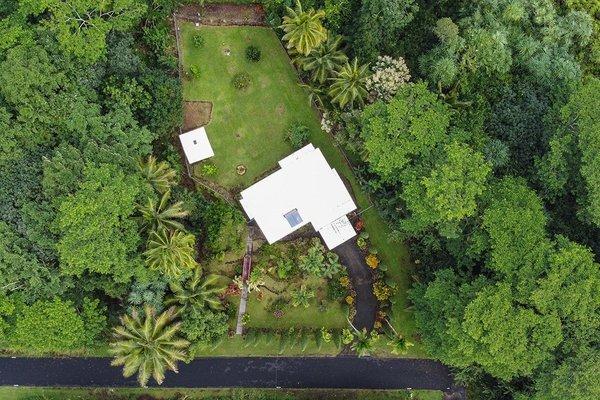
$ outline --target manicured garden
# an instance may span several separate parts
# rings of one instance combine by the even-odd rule
[[[185,101],[211,101],[213,105],[212,118],[206,129],[215,152],[209,163],[216,166],[207,173],[206,163],[197,165],[194,171],[197,175],[230,189],[246,187],[275,167],[278,161],[293,150],[286,133],[297,125],[304,127],[310,141],[321,150],[330,164],[339,172],[351,189],[360,210],[366,210],[360,216],[369,235],[369,241],[377,251],[377,256],[388,269],[385,273],[394,287],[392,298],[392,315],[387,316],[399,333],[408,338],[414,334],[414,323],[407,307],[407,290],[410,286],[409,275],[412,267],[406,247],[401,243],[389,242],[390,230],[371,203],[332,137],[322,130],[316,112],[310,105],[307,94],[299,85],[298,77],[276,35],[271,29],[259,27],[229,27],[195,26],[191,23],[182,23],[180,33],[181,56],[183,60],[183,90]],[[319,325],[318,321],[335,321],[335,327],[347,326],[342,311],[336,306],[337,317],[331,318],[332,311],[316,313],[316,303],[305,310],[296,309],[284,318],[285,323],[271,317],[264,305],[274,300],[271,292],[263,291],[261,300],[255,294],[250,297],[248,327],[268,329],[302,325],[304,320],[311,321],[309,326]],[[261,58],[256,62],[246,55],[249,46],[257,47]],[[409,356],[424,355],[418,343],[407,352]],[[389,354],[385,341],[380,340],[376,346],[378,353]],[[236,88],[237,80],[244,72],[248,78],[243,89]],[[236,170],[237,165],[245,165],[245,174],[239,175]]]

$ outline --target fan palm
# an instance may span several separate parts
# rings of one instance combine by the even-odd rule
[[[110,344],[109,352],[115,357],[111,364],[115,366],[123,366],[123,375],[128,378],[137,372],[138,383],[145,388],[151,376],[159,384],[163,383],[166,369],[178,373],[177,362],[186,360],[189,342],[178,336],[180,328],[180,322],[174,322],[176,315],[175,306],[156,316],[152,307],[146,306],[143,320],[136,308],[128,315],[120,316],[121,325],[113,328],[114,339]]]
[[[312,51],[307,55],[299,58],[298,63],[302,66],[303,70],[311,72],[311,81],[323,84],[329,78],[333,76],[337,70],[347,63],[348,58],[340,48],[342,38],[339,34],[335,36],[329,35],[326,41]]]
[[[184,230],[184,226],[177,220],[185,217],[190,213],[183,209],[183,202],[180,201],[170,205],[169,202],[171,194],[170,189],[161,196],[160,202],[156,203],[153,198],[148,198],[147,204],[144,206],[138,206],[143,224],[144,228],[151,230],[169,229]]]
[[[203,277],[201,268],[197,267],[193,276],[185,285],[178,283],[171,283],[170,286],[173,296],[167,299],[166,305],[178,305],[182,311],[188,308],[198,311],[203,309],[207,306],[214,310],[222,309],[222,305],[218,295],[225,289],[225,286],[217,283],[222,276],[211,274]]]
[[[304,12],[299,1],[297,0],[295,10],[287,6],[287,15],[283,17],[283,23],[280,27],[285,33],[282,39],[287,42],[286,48],[296,50],[297,52],[306,56],[315,48],[327,39],[327,31],[322,24],[322,19],[326,16],[323,10],[316,11],[313,9]]]
[[[177,230],[171,231],[164,229],[151,232],[147,246],[147,250],[143,253],[146,257],[146,263],[149,268],[161,270],[166,275],[170,278],[177,278],[181,276],[185,270],[192,270],[199,267],[194,258],[194,252],[195,239],[194,235]]]
[[[348,63],[337,72],[335,77],[331,79],[333,82],[329,90],[329,95],[332,99],[332,103],[338,103],[341,108],[350,105],[351,109],[357,102],[360,106],[364,106],[364,100],[368,93],[366,87],[366,82],[369,74],[368,65],[359,66],[357,58],[350,64]]]
[[[143,159],[138,162],[138,170],[151,186],[155,188],[158,192],[163,193],[167,192],[171,187],[177,183],[177,174],[175,170],[171,168],[166,161],[158,162],[154,156],[150,155],[145,162]]]

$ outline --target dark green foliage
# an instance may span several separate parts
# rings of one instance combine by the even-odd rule
[[[194,47],[198,49],[203,47],[205,43],[205,39],[203,35],[201,33],[197,32],[192,36],[192,40]]]
[[[77,313],[71,302],[56,298],[51,301],[39,301],[25,307],[17,313],[14,331],[11,336],[11,343],[14,348],[35,353],[56,352],[80,349],[88,340],[93,340],[93,337],[86,337],[86,328],[82,319]],[[87,333],[95,334],[99,333],[93,329]]]
[[[286,134],[286,138],[291,145],[294,149],[298,149],[302,147],[307,144],[309,139],[310,133],[308,127],[302,124],[295,123],[287,130]]]
[[[261,57],[261,51],[258,47],[254,45],[251,45],[247,47],[245,51],[245,55],[247,60],[252,62],[256,62],[260,61]]]

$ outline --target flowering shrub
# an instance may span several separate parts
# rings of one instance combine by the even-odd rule
[[[390,101],[401,85],[409,81],[411,77],[410,72],[403,58],[394,59],[389,56],[379,56],[377,61],[372,68],[373,74],[368,79],[366,83],[367,90],[375,94],[376,97],[385,101]]]
[[[369,254],[365,259],[366,262],[369,267],[373,269],[376,269],[380,262],[380,261],[376,255],[374,254]]]
[[[329,119],[329,117],[328,113],[324,112],[321,121],[321,128],[324,132],[329,133],[331,133],[333,126],[333,121]]]
[[[373,290],[374,294],[378,301],[383,302],[383,301],[387,301],[393,294],[392,288],[385,284],[383,281],[379,280],[380,281],[376,281],[373,285]]]
[[[350,280],[348,276],[343,276],[339,278],[339,282],[342,287],[347,288],[348,288],[350,284]]]

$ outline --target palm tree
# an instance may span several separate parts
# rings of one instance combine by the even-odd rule
[[[296,10],[287,7],[287,15],[283,17],[283,23],[280,27],[285,33],[282,40],[287,41],[286,47],[306,56],[315,48],[327,39],[327,31],[323,26],[321,20],[326,16],[323,10],[316,11],[312,8],[305,12],[303,10],[299,0],[296,0]]]
[[[323,98],[325,94],[324,90],[318,87],[302,83],[299,83],[299,86],[303,88],[307,91],[308,95],[309,102],[310,106],[314,102],[317,107],[324,108],[324,103]]]
[[[156,269],[160,270],[170,278],[177,278],[181,276],[185,270],[192,270],[199,267],[194,258],[194,253],[195,239],[194,235],[177,230],[171,231],[164,229],[151,232],[147,245],[147,249],[144,253],[148,267],[152,269]]]
[[[368,93],[366,89],[366,83],[369,73],[367,64],[360,66],[358,64],[358,60],[355,58],[352,64],[348,63],[337,72],[335,77],[331,79],[333,82],[329,90],[329,95],[332,99],[332,103],[338,103],[341,108],[349,104],[352,109],[355,102],[362,106],[364,105],[364,100]]]
[[[298,63],[302,66],[303,70],[311,72],[311,80],[320,84],[325,83],[327,79],[332,77],[340,68],[347,63],[348,58],[340,48],[342,37],[339,35],[329,35],[326,42],[323,43],[318,47],[313,50],[307,55],[298,59]]]
[[[377,332],[373,331],[370,333],[368,333],[366,327],[359,331],[348,318],[348,322],[354,331],[354,340],[350,348],[355,351],[359,357],[371,355],[374,345],[378,338]]]
[[[196,311],[200,311],[207,306],[214,310],[222,309],[222,305],[218,295],[225,289],[225,286],[217,283],[222,276],[213,274],[203,277],[201,268],[197,267],[192,278],[184,285],[177,283],[171,283],[170,288],[174,295],[165,301],[167,305],[178,305],[181,311],[185,310],[189,307]]]
[[[113,328],[114,339],[110,344],[109,352],[116,358],[110,363],[114,366],[123,366],[123,375],[128,378],[137,372],[138,383],[145,388],[149,379],[152,376],[158,384],[162,384],[166,369],[178,373],[177,362],[186,360],[189,342],[178,336],[181,322],[172,323],[176,316],[176,308],[172,307],[156,317],[154,309],[146,305],[144,320],[135,308],[130,315],[120,316],[121,325]]]
[[[385,320],[390,330],[386,333],[389,339],[388,344],[392,349],[392,353],[398,355],[402,355],[406,353],[410,347],[414,346],[414,344],[406,339],[403,335],[399,334],[388,319]]]
[[[160,201],[157,204],[152,198],[148,198],[147,204],[144,206],[138,205],[144,229],[158,231],[156,230],[164,229],[185,230],[184,226],[177,220],[185,217],[190,213],[183,209],[183,202],[179,201],[171,205],[168,204],[170,199],[171,193],[169,189],[161,197]]]
[[[175,170],[171,168],[166,161],[158,162],[154,156],[150,155],[145,162],[142,158],[138,163],[138,169],[141,174],[147,181],[147,182],[159,192],[164,193],[177,183],[177,174]]]

